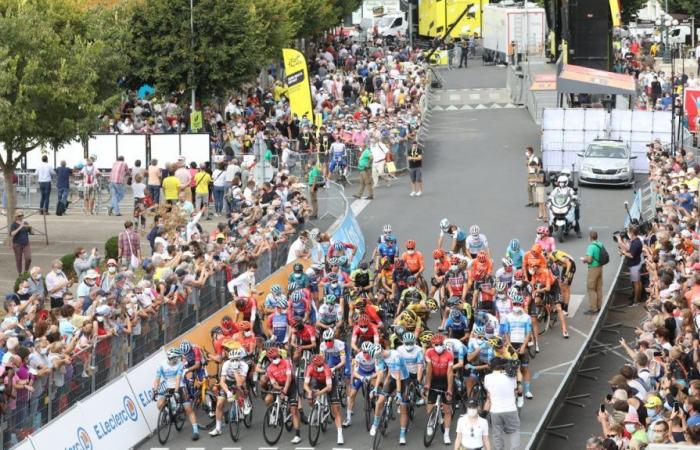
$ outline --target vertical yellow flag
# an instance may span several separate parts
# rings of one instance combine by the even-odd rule
[[[291,111],[301,119],[305,116],[313,123],[313,110],[310,86],[310,81],[308,77],[308,71],[306,61],[304,55],[297,50],[286,48],[282,50],[286,77],[287,93],[290,103]]]
[[[620,4],[619,0],[609,0],[609,2],[613,27],[621,27],[621,17]]]
[[[196,111],[196,110],[191,113],[190,120],[190,127],[192,132],[196,132],[200,130],[203,126],[203,121],[202,112],[200,111]]]

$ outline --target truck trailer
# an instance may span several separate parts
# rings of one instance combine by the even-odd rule
[[[527,3],[527,6],[516,6],[512,4],[508,5],[502,3],[486,5],[483,10],[483,45],[486,59],[504,62],[509,55],[517,54],[540,55],[544,54],[544,48],[546,41],[546,21],[545,10],[532,3]]]

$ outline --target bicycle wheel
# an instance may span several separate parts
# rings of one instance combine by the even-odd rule
[[[545,307],[542,306],[538,308],[537,319],[539,323],[539,336],[547,332],[549,328],[549,313]]]
[[[160,411],[158,416],[157,429],[158,439],[159,443],[163,445],[167,442],[169,437],[171,424],[169,407],[166,404]]]
[[[178,404],[174,418],[174,425],[177,431],[181,431],[184,425],[185,421],[185,414],[184,407],[182,404]]]
[[[341,408],[346,408],[347,406],[347,396],[346,387],[342,379],[338,379],[338,396],[340,400]]]
[[[309,441],[311,446],[315,446],[318,440],[320,434],[321,428],[321,409],[318,404],[313,406],[309,419]]]
[[[426,426],[424,431],[423,442],[425,447],[429,447],[432,443],[434,439],[437,430],[436,430],[438,423],[438,408],[434,406],[430,413],[426,422]]]
[[[483,408],[485,401],[485,394],[483,388],[480,384],[475,384],[470,391],[469,395],[469,399],[477,401],[477,406],[479,411],[483,410]]]
[[[275,404],[271,404],[267,409],[264,415],[263,424],[263,436],[268,445],[275,445],[280,439],[283,429],[282,424],[281,411],[274,412],[277,409]]]
[[[385,432],[385,428],[382,424],[383,421],[380,421],[380,424],[377,430],[373,439],[372,449],[374,450],[378,450],[382,448],[382,443]]]
[[[239,414],[240,414],[238,405],[235,399],[235,403],[231,405],[229,416],[229,428],[231,436],[234,442],[238,441],[240,434],[240,421]]]
[[[363,384],[363,388],[362,386],[365,401],[364,404],[365,420],[367,432],[372,428],[371,427],[373,421],[374,403],[373,399],[369,398],[369,393],[367,390],[366,385]]]
[[[322,409],[319,417],[321,418],[320,423],[322,432],[326,432],[328,424],[329,424],[332,419],[332,410],[328,406],[328,410]]]
[[[246,428],[250,428],[252,426],[253,406],[253,402],[248,397],[248,402],[250,406],[250,412],[246,415],[243,416],[243,421]]]
[[[289,413],[288,407],[284,409],[284,425],[287,431],[289,432],[292,430],[293,426],[292,418],[291,413]],[[301,405],[298,406],[299,412],[301,415],[302,409]]]
[[[528,353],[531,358],[535,358],[537,354],[536,350],[536,346],[535,343],[532,343],[532,345],[528,345],[527,348]]]

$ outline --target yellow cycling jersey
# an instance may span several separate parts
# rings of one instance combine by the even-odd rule
[[[565,252],[561,250],[556,250],[550,254],[550,259],[554,262],[563,266],[566,265],[567,261],[571,261],[572,262],[574,261],[572,257],[568,254]]]
[[[266,357],[267,355],[267,351],[263,350],[259,355],[258,359],[258,363],[262,363]],[[278,348],[280,356],[283,360],[287,358],[287,350],[283,348]]]
[[[394,324],[395,328],[398,327],[402,327],[407,331],[416,332],[414,331],[418,328],[422,328],[422,322],[421,317],[417,318],[413,326],[408,326],[404,320],[402,319],[397,319]]]
[[[430,315],[430,309],[422,302],[414,303],[406,307],[407,310],[411,311],[417,315],[422,321],[427,321]]]

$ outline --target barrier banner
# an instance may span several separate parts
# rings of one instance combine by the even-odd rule
[[[15,446],[10,449],[12,450],[36,450],[34,446],[32,444],[30,439],[26,439],[19,443]]]
[[[686,88],[685,91],[684,107],[688,118],[688,129],[692,132],[700,132],[700,128],[698,126],[700,115],[698,114],[700,109],[700,89]]]
[[[127,380],[135,396],[135,400],[151,430],[157,430],[157,422],[158,412],[155,401],[153,401],[151,395],[153,383],[158,366],[165,361],[165,350],[162,348],[154,354],[129,371],[126,375]]]
[[[292,113],[297,115],[299,119],[305,116],[312,121],[314,120],[310,86],[307,65],[304,55],[295,49],[284,48],[282,51],[283,55],[288,93]]]
[[[352,261],[351,262],[351,269],[355,269],[361,261],[365,252],[365,241],[361,229],[351,208],[347,208],[345,216],[338,228],[332,235],[332,242],[348,242],[354,244],[356,247],[356,251]]]
[[[138,405],[126,377],[122,377],[96,393],[84,402],[80,402],[58,419],[51,422],[31,437],[35,449],[118,450],[123,450],[134,446],[150,433],[145,417]]]

